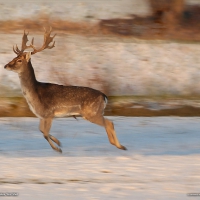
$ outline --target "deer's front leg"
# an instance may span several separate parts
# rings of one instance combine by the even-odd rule
[[[61,144],[59,140],[53,136],[49,134],[49,133],[51,126],[52,122],[52,118],[47,118],[49,119],[40,119],[40,127],[39,125],[40,130],[43,134],[45,139],[47,140],[53,149],[61,153],[62,153],[62,150],[56,146],[54,145],[52,141],[53,141],[59,146],[61,146]]]

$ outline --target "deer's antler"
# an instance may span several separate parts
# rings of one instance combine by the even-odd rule
[[[33,38],[30,46],[34,49],[33,50],[31,53],[32,54],[34,54],[43,50],[47,48],[50,49],[54,47],[55,47],[55,41],[53,41],[53,40],[56,35],[55,33],[54,36],[50,36],[52,31],[52,30],[51,26],[49,31],[48,31],[44,28],[45,31],[44,36],[44,41],[42,47],[38,49],[37,50],[33,44],[34,42],[34,38]],[[52,42],[54,43],[52,45],[48,45]]]
[[[24,52],[25,49],[31,48],[34,50],[30,53],[33,54],[34,54],[43,50],[47,48],[50,49],[54,47],[55,47],[55,41],[53,41],[53,40],[56,35],[56,33],[54,36],[50,36],[52,31],[52,30],[51,26],[49,31],[48,31],[44,28],[45,31],[44,36],[44,41],[42,47],[38,49],[35,48],[34,43],[34,39],[33,37],[31,43],[28,47],[26,44],[28,41],[28,37],[27,37],[29,33],[30,32],[26,33],[24,29],[24,33],[22,39],[22,44],[21,49],[20,51],[18,47],[17,44],[15,48],[13,45],[13,51],[18,55]],[[54,43],[52,45],[48,45],[52,42]]]
[[[30,32],[26,33],[24,29],[24,35],[23,33],[22,42],[21,49],[20,51],[18,47],[17,44],[15,48],[13,45],[13,51],[18,55],[24,52],[24,50],[30,48],[31,46],[32,45],[27,46],[26,44],[28,41],[28,37],[27,37],[29,33]]]

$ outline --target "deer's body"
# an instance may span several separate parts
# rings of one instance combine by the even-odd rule
[[[22,43],[22,48],[21,52],[18,48],[13,51],[19,55],[15,58],[4,67],[5,69],[17,72],[19,76],[22,92],[31,110],[40,120],[40,130],[44,135],[45,138],[49,143],[54,150],[61,152],[60,148],[54,145],[53,141],[60,147],[60,142],[53,136],[49,134],[53,118],[55,117],[72,116],[81,115],[85,119],[91,122],[105,127],[110,143],[114,145],[118,148],[125,150],[126,148],[120,144],[116,136],[113,123],[107,119],[103,118],[104,108],[106,107],[107,99],[106,95],[99,91],[91,88],[86,87],[72,86],[66,86],[49,83],[38,82],[35,77],[34,70],[32,66],[30,57],[31,53],[29,52],[23,52],[22,49],[28,47]],[[49,44],[52,40],[54,38],[49,36],[51,32],[47,33],[46,31],[45,39],[46,43],[42,50],[46,48],[52,48],[54,44],[50,47]],[[27,34],[24,33],[23,39],[25,43],[28,41]],[[33,45],[33,41],[30,47],[34,48],[34,53],[38,52]]]
[[[106,105],[107,98],[106,95],[94,89],[86,87],[72,86],[66,86],[49,83],[38,82],[35,77],[33,67],[32,69],[31,61],[29,61],[25,72],[19,73],[19,77],[21,85],[22,92],[27,101],[28,104],[31,110],[38,118],[42,119],[54,117],[60,117],[74,115],[85,115],[81,112],[87,107],[88,111],[90,110],[90,115],[97,110],[100,104]],[[87,105],[91,105],[88,108]]]

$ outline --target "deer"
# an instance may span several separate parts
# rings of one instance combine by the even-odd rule
[[[122,146],[119,142],[115,131],[113,122],[104,117],[104,110],[107,104],[108,98],[105,94],[98,90],[89,87],[65,85],[62,85],[51,83],[38,82],[35,76],[34,69],[31,63],[31,56],[46,49],[52,49],[55,45],[55,41],[53,41],[56,34],[51,37],[52,29],[50,26],[50,30],[45,29],[44,36],[44,40],[42,45],[39,49],[34,46],[34,36],[30,44],[31,45],[27,45],[29,32],[24,31],[22,38],[21,50],[17,45],[12,47],[14,52],[17,56],[7,64],[3,67],[7,70],[17,73],[20,81],[21,89],[22,93],[25,98],[30,109],[36,117],[40,119],[39,129],[43,134],[44,138],[48,141],[53,150],[62,153],[60,141],[55,137],[49,133],[51,128],[52,122],[55,117],[61,117],[72,116],[76,118],[76,116],[80,116],[84,119],[92,123],[96,124],[105,128],[110,143],[118,148],[122,150],[126,150],[126,147]],[[32,50],[27,51],[31,48]]]

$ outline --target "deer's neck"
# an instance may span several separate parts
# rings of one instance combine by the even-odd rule
[[[29,61],[27,65],[28,65],[24,71],[19,74],[19,75],[21,86],[22,91],[25,96],[28,92],[29,95],[32,94],[36,93],[37,80],[36,79],[33,67],[32,66],[31,61]]]

